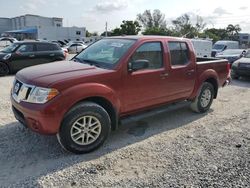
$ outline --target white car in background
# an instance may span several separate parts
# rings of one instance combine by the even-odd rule
[[[74,43],[70,44],[64,48],[67,48],[69,54],[70,53],[78,53],[85,49],[87,46],[86,44],[78,43]]]

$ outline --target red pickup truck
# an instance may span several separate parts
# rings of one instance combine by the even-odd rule
[[[16,119],[29,128],[38,133],[57,135],[58,140],[64,149],[76,153],[87,153],[99,147],[106,139],[112,129],[116,129],[120,118],[163,105],[184,100],[191,101],[191,109],[199,113],[207,112],[217,95],[218,88],[225,85],[229,79],[229,66],[227,60],[196,58],[192,44],[189,39],[153,36],[128,36],[123,37],[105,38],[91,45],[79,54],[74,57],[71,61],[57,62],[50,64],[34,66],[19,71],[16,76],[11,93],[12,108]]]

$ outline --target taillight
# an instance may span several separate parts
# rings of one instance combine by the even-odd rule
[[[230,78],[231,71],[230,73],[231,70],[230,67],[231,69],[231,64],[229,63],[227,63],[227,78]]]
[[[231,64],[229,63],[227,63],[227,72],[229,73],[230,72]]]

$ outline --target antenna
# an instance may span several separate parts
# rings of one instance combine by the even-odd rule
[[[108,25],[106,20],[105,27],[105,37],[107,37],[107,27]]]

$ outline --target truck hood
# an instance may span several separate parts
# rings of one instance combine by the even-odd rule
[[[237,62],[242,63],[250,63],[250,58],[248,58],[242,57],[244,58],[239,58],[241,59],[237,60]]]
[[[60,62],[49,63],[47,64],[34,66],[23,69],[17,73],[16,78],[23,82],[27,84],[36,85],[43,87],[46,87],[53,83],[58,81],[70,79],[81,76],[87,76],[105,72],[109,71],[109,70],[98,68],[97,67],[86,64],[76,62],[72,61],[58,61]]]

